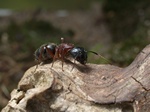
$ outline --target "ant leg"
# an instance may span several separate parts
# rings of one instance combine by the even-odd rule
[[[38,66],[38,65],[37,63],[35,69],[33,73],[37,70]]]
[[[63,48],[61,56],[62,66],[62,71],[65,71],[63,70],[64,60],[64,52],[65,48],[64,50]]]
[[[65,71],[63,69],[64,59],[60,60],[62,61],[62,71]]]
[[[75,62],[77,57],[78,57],[78,54],[74,59],[74,63],[73,61],[74,64],[71,70],[72,71],[75,66]]]
[[[35,72],[38,67],[38,66],[40,63],[40,61],[38,60],[36,60],[36,66],[34,72]]]
[[[44,62],[41,62],[39,65],[41,65],[39,66],[43,65]]]
[[[55,54],[53,57],[53,59],[51,67],[53,67],[54,63],[56,60],[57,55],[58,51],[58,49],[56,49]]]
[[[52,68],[56,59],[56,57],[55,59],[56,55],[55,57],[56,53],[53,58],[52,65],[51,66]]]
[[[42,59],[42,54],[44,50],[44,47],[43,49],[42,47],[41,52],[37,59],[34,60],[37,62],[34,72],[35,72],[38,67],[39,63],[41,65],[40,63]]]
[[[75,58],[74,60],[73,64],[74,63],[71,70],[72,71],[75,65]]]

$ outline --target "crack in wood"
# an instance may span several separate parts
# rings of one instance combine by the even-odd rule
[[[132,80],[133,78],[134,80],[135,81],[140,84],[140,85],[145,91],[149,91],[149,89],[146,89],[142,83],[135,78],[136,77],[131,76]]]

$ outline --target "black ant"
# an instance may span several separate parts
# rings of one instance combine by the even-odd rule
[[[87,61],[87,53],[90,52],[99,56],[105,59],[104,57],[103,57],[99,54],[93,51],[87,51],[82,47],[75,47],[74,44],[72,44],[64,43],[64,38],[61,38],[62,43],[59,45],[55,45],[57,44],[51,43],[45,44],[41,46],[36,50],[34,56],[35,54],[35,59],[39,61],[39,62],[43,62],[48,60],[52,60],[52,67],[55,61],[56,60],[58,59],[62,61],[62,71],[63,69],[63,64],[64,60],[70,56],[75,60],[82,64],[83,65],[85,65]]]

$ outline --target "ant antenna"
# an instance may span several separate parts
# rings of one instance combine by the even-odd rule
[[[61,37],[61,43],[64,43],[64,39],[65,38]]]
[[[101,55],[93,51],[87,51],[90,52],[94,54],[99,56],[109,63],[112,63],[110,61]]]

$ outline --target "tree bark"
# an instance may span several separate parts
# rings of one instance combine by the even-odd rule
[[[104,65],[88,64],[84,66],[77,63],[73,63],[70,61],[66,61],[64,65],[64,71],[62,71],[62,64],[60,61],[56,61],[53,67],[51,67],[51,63],[49,64],[45,64],[32,67],[28,70],[26,72],[19,83],[18,88],[13,90],[11,94],[11,98],[9,102],[6,107],[1,112],[8,112],[6,111],[13,112],[58,112],[62,111],[67,112],[124,112],[150,112],[150,51],[150,44],[143,49],[135,59],[128,67],[124,68],[117,67],[112,65]]]

